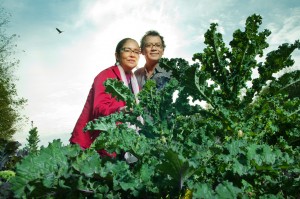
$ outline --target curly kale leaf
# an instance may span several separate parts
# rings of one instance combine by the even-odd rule
[[[136,102],[135,97],[132,93],[128,87],[124,86],[124,84],[120,81],[116,81],[116,79],[107,79],[104,83],[104,84],[106,88],[105,92],[109,93],[118,100],[126,101],[126,106],[129,108],[127,109],[133,108]]]

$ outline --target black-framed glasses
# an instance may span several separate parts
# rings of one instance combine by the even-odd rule
[[[121,47],[121,51],[122,51],[129,54],[129,53],[133,53],[137,55],[141,54],[141,51],[136,49],[132,49],[127,47],[123,47],[122,49]]]
[[[155,47],[158,48],[162,48],[162,44],[160,43],[146,43],[145,46],[147,48],[151,48]]]

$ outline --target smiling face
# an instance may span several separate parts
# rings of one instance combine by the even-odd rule
[[[138,63],[140,54],[140,48],[138,44],[135,40],[129,39],[124,43],[124,44],[118,53],[117,51],[115,55],[116,57],[116,59],[120,64],[126,73],[130,71],[136,67]]]
[[[146,63],[154,64],[158,63],[159,60],[162,56],[164,52],[164,49],[161,38],[158,36],[147,36],[145,39],[145,45],[142,51],[142,53],[145,57],[146,61]]]

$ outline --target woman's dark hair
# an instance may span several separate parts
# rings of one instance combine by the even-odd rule
[[[117,57],[119,57],[121,52],[121,50],[124,46],[124,44],[129,40],[131,40],[136,41],[134,39],[130,38],[125,38],[120,41],[119,42],[116,47],[115,52],[117,55]],[[117,58],[116,61],[117,62],[118,62]]]
[[[163,36],[161,36],[158,32],[154,30],[149,30],[151,31],[147,31],[143,37],[142,37],[140,46],[142,50],[145,48],[145,41],[147,36],[159,36],[162,42],[163,49],[165,49],[166,45],[165,44]]]

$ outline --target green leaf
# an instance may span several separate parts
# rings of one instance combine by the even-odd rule
[[[209,199],[216,198],[215,194],[212,188],[209,184],[201,183],[195,183],[197,184],[192,184],[188,186],[193,189],[193,198],[198,198]]]
[[[221,184],[220,184],[216,187],[216,191],[219,198],[225,198],[223,199],[227,198],[229,199],[232,198],[237,198],[240,193],[242,193],[242,192],[238,187],[232,186],[234,185],[230,182],[226,181]]]
[[[116,97],[116,99],[121,100],[126,102],[126,106],[130,109],[130,108],[134,108],[134,106],[136,103],[135,97],[134,96],[128,87],[125,86],[122,82],[117,80],[118,79],[107,79],[104,83],[106,90],[105,91],[109,93],[114,97]]]
[[[93,175],[101,173],[100,172],[101,168],[99,168],[99,165],[101,165],[101,158],[100,160],[99,155],[96,151],[92,150],[86,150],[81,156],[77,157],[75,162],[74,162],[72,166],[76,170],[80,173],[88,177],[93,177]]]

